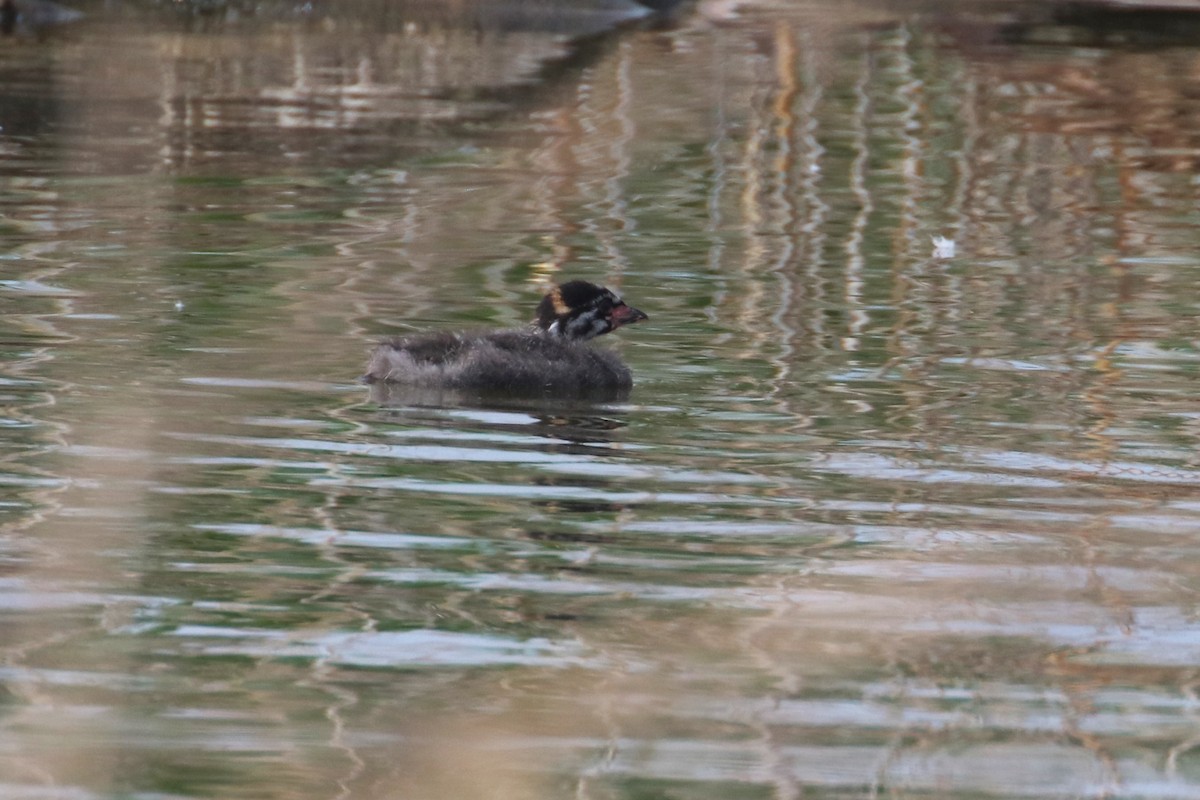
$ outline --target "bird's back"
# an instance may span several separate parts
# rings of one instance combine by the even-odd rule
[[[607,350],[549,335],[531,328],[474,333],[441,333],[397,338],[382,343],[373,352],[365,379],[371,382],[383,381],[414,385],[490,392],[567,394],[578,395],[596,392],[617,392],[628,390],[632,383],[630,372],[617,355]]]

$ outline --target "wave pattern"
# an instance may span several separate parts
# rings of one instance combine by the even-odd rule
[[[1052,22],[1013,8],[967,15],[811,4],[707,4],[647,27],[611,28],[646,12],[610,4],[576,39],[440,14],[415,23],[401,2],[379,23],[212,20],[208,31],[157,23],[134,31],[103,15],[79,38],[13,44],[0,108],[26,111],[0,147],[0,227],[5,233],[0,380],[0,697],[0,795],[16,797],[1038,797],[1198,797],[1200,505],[1195,184],[1196,115],[1191,42],[1157,50],[1127,45],[1074,6]],[[604,278],[652,316],[614,338],[638,378],[630,402],[598,405],[534,401],[375,405],[355,379],[372,336],[418,327],[520,324],[547,277]]]

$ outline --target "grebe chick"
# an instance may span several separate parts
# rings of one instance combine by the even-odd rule
[[[601,392],[625,392],[633,385],[630,370],[614,352],[591,346],[589,340],[649,317],[643,312],[630,306],[611,290],[579,279],[552,288],[539,303],[536,320],[528,327],[474,332],[447,332],[399,337],[385,341],[373,350],[364,379],[371,383],[381,382],[484,392],[575,396]]]

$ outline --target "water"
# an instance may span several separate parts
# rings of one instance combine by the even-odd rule
[[[64,31],[5,39],[0,56],[0,393],[0,795],[6,798],[1200,797],[1197,604],[1200,513],[1195,165],[1200,157],[1190,16],[1065,14],[1023,5],[704,4],[641,23],[621,4],[431,6],[365,3],[207,11],[101,4]],[[603,280],[652,317],[609,338],[635,371],[629,401],[601,404],[399,397],[381,406],[357,380],[373,340],[399,331],[526,322],[547,279]]]

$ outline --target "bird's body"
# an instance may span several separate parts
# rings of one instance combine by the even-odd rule
[[[609,290],[581,281],[574,281],[552,289],[539,304],[537,322],[524,328],[456,333],[447,332],[400,337],[383,342],[373,351],[365,378],[369,382],[384,382],[424,388],[440,388],[476,392],[576,396],[627,392],[632,384],[631,372],[614,352],[590,346],[587,340],[647,317],[644,313],[628,306]]]
[[[627,389],[632,385],[631,373],[616,354],[581,343],[551,337],[534,330],[507,329],[472,333],[442,333],[398,338],[384,343],[374,351],[367,372],[367,380],[468,390],[526,393],[537,392],[575,394],[602,389]]]

